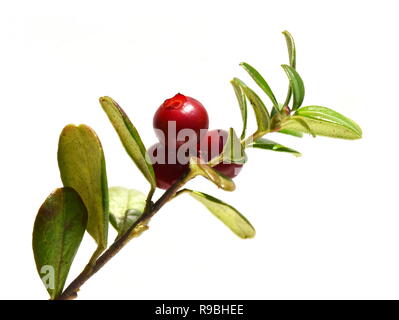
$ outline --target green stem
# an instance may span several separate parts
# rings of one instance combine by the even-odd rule
[[[272,132],[269,129],[268,131],[258,132],[258,131],[248,137],[243,141],[242,140],[242,145],[244,149],[248,147],[251,143],[262,137],[268,133]]]

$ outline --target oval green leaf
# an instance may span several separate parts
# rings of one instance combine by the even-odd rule
[[[105,161],[102,146],[95,132],[89,127],[85,125],[76,126],[74,125],[68,125],[63,130],[60,136],[58,150],[58,163],[62,181],[65,187],[70,187],[77,191],[84,203],[88,211],[88,217],[87,230],[97,243],[98,247],[97,255],[106,248],[107,244],[108,230],[108,190]]]
[[[101,97],[99,100],[102,107],[117,133],[126,151],[141,172],[154,189],[156,186],[156,181],[152,164],[145,159],[149,159],[145,147],[137,130],[121,107],[110,97]]]
[[[241,139],[244,139],[246,134],[247,122],[247,107],[246,98],[243,92],[242,88],[240,84],[240,80],[236,78],[230,81],[233,87],[235,94],[239,104],[240,109],[243,122],[243,126],[241,135]]]
[[[274,151],[279,152],[283,152],[290,153],[297,157],[301,156],[301,153],[293,149],[284,146],[276,142],[264,138],[260,138],[255,141],[247,146],[250,147]]]
[[[32,244],[37,270],[52,300],[61,294],[71,266],[85,232],[87,221],[87,212],[86,208],[77,192],[70,188],[62,188],[54,191],[45,201],[39,210],[34,224]]]
[[[355,122],[339,113],[326,107],[316,106],[308,106],[300,108],[296,111],[295,115],[304,118],[310,127],[314,134],[322,136],[345,139],[360,139],[362,136],[362,130]],[[310,133],[297,123],[289,120],[285,125],[284,123],[284,128],[291,129],[306,133]]]
[[[289,79],[293,94],[293,108],[291,109],[295,110],[299,108],[302,104],[304,99],[305,93],[305,89],[304,84],[302,79],[296,70],[292,67],[284,64],[282,67],[286,73]]]
[[[201,162],[201,160],[193,156],[190,160],[190,174],[192,177],[200,175],[204,177],[212,182],[217,186],[222,189],[226,191],[235,191],[235,185],[233,181],[229,177],[225,176],[212,168],[212,167],[206,164]]]
[[[248,220],[238,211],[233,207],[210,195],[200,192],[186,189],[184,191],[191,195],[195,199],[201,203],[214,215],[221,221],[234,233],[239,237],[243,239],[252,238],[254,237],[256,232],[254,228]]]
[[[266,81],[258,71],[253,67],[247,63],[244,62],[240,64],[248,73],[252,78],[258,85],[266,94],[270,99],[272,101],[274,108],[278,109],[279,111],[279,105],[272,90]]]
[[[141,217],[144,212],[146,205],[146,196],[141,192],[133,189],[129,189],[121,187],[111,187],[109,190],[109,201],[110,221],[114,228],[118,231],[118,235],[122,235]]]
[[[266,132],[269,130],[270,124],[270,116],[268,111],[262,100],[260,98],[254,91],[247,86],[240,80],[240,85],[244,93],[250,102],[255,114],[257,125],[258,127],[257,132],[260,133]]]

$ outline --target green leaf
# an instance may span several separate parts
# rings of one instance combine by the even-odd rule
[[[275,96],[270,87],[266,81],[258,71],[253,67],[247,63],[244,62],[240,64],[248,73],[258,85],[266,94],[270,99],[272,102],[274,107],[278,110],[279,110],[279,105],[275,97]]]
[[[260,133],[266,132],[269,130],[270,126],[270,117],[267,109],[262,101],[256,93],[242,82],[243,81],[240,81],[240,85],[251,104],[255,113],[257,125],[258,127],[257,132]]]
[[[144,212],[146,205],[146,196],[139,191],[132,189],[128,189],[121,187],[111,187],[109,190],[110,217],[110,221],[113,226],[118,232],[119,236],[123,234],[135,223],[137,219],[141,217]]]
[[[279,129],[281,130],[277,131],[278,133],[285,134],[301,138],[303,137],[303,133],[298,131],[293,130],[285,128],[283,129]]]
[[[225,176],[212,168],[212,167],[204,163],[202,163],[200,159],[195,157],[191,157],[189,166],[191,170],[190,175],[195,176],[199,175],[204,177],[212,182],[217,186],[222,189],[226,191],[235,191],[235,185],[233,181],[229,177]]]
[[[89,127],[85,125],[76,126],[74,125],[68,125],[63,130],[60,136],[58,150],[58,163],[63,183],[65,187],[70,187],[77,191],[84,203],[88,211],[88,218],[87,229],[90,234],[98,244],[98,250],[95,254],[99,255],[107,246],[108,227],[108,190],[105,161],[102,146],[95,132]]]
[[[125,149],[128,154],[145,177],[154,189],[156,186],[156,181],[152,164],[145,159],[149,159],[144,145],[137,130],[121,107],[110,97],[100,97],[100,103],[102,107],[116,131]]]
[[[305,119],[311,129],[316,135],[345,139],[358,139],[362,137],[362,130],[355,122],[335,111],[325,107],[317,106],[308,106],[300,108],[296,111],[295,116],[299,116]],[[289,120],[282,126],[286,129],[294,130],[306,133],[310,133],[307,130],[294,121]]]
[[[289,57],[289,63],[292,68],[296,68],[296,52],[295,43],[293,38],[291,34],[287,31],[284,31],[282,32],[286,40]]]
[[[34,224],[32,244],[37,270],[52,300],[61,294],[71,266],[85,232],[87,221],[87,210],[80,197],[72,188],[62,188],[54,191],[45,201],[39,210]]]
[[[229,163],[242,164],[246,162],[246,158],[245,154],[244,149],[242,146],[241,141],[237,136],[233,128],[230,128],[228,136],[222,152],[223,162]]]
[[[255,229],[251,224],[241,213],[231,206],[214,197],[204,193],[187,189],[183,190],[188,193],[195,199],[202,203],[205,207],[221,221],[233,232],[239,237],[244,239],[249,238],[253,238],[255,235]]]
[[[296,156],[301,156],[301,153],[293,149],[284,146],[278,143],[267,139],[261,138],[248,145],[248,147],[263,149],[280,152],[285,152],[290,153]]]
[[[293,121],[297,121],[296,122],[303,127],[304,131],[310,134],[314,137],[316,137],[316,135],[308,123],[308,122],[307,118],[295,115],[293,116],[292,116],[289,118]]]
[[[283,34],[284,35],[286,40],[289,57],[289,64],[292,68],[296,69],[296,51],[295,44],[294,40],[292,36],[288,31],[284,31]],[[292,91],[291,86],[290,84],[289,86],[286,99],[285,98],[284,106],[288,106],[289,103],[292,95]]]
[[[293,98],[293,110],[294,110],[298,109],[301,105],[304,99],[305,94],[305,90],[303,81],[298,73],[295,69],[288,65],[282,65],[282,67],[286,73],[289,79],[291,88],[292,88],[294,100]]]
[[[246,134],[247,122],[247,107],[246,98],[243,92],[240,82],[242,82],[238,79],[236,78],[231,81],[232,85],[239,104],[240,109],[243,122],[243,127],[241,135],[241,139],[244,139]]]

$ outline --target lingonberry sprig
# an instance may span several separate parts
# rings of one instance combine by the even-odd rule
[[[360,139],[362,134],[360,127],[353,121],[331,109],[316,105],[302,106],[305,95],[305,87],[296,67],[296,50],[294,41],[290,33],[284,30],[289,56],[289,64],[281,65],[289,80],[288,91],[283,103],[279,103],[269,84],[255,68],[246,62],[240,64],[271,101],[270,111],[256,92],[240,79],[235,78],[231,81],[238,103],[243,122],[243,126],[239,135],[231,128],[209,130],[209,118],[205,107],[197,100],[179,93],[163,102],[154,115],[153,126],[159,141],[147,150],[137,130],[121,107],[110,97],[100,97],[100,103],[119,137],[126,151],[150,185],[148,193],[122,187],[108,187],[105,158],[102,146],[94,130],[85,125],[68,125],[61,132],[58,149],[58,161],[63,187],[52,192],[40,208],[35,221],[33,233],[33,249],[37,270],[51,298],[58,300],[74,299],[83,284],[96,273],[132,239],[146,231],[151,218],[168,202],[185,193],[202,204],[240,238],[251,238],[255,236],[255,229],[239,211],[230,205],[206,193],[185,188],[187,182],[199,176],[204,177],[221,189],[232,192],[235,188],[233,178],[238,175],[247,161],[246,148],[255,148],[301,155],[298,151],[263,137],[269,133],[276,132],[302,138],[303,133],[345,139]],[[98,245],[84,270],[64,289],[69,270],[86,230]],[[253,109],[257,126],[255,131],[247,135],[248,105]],[[114,242],[108,247],[108,228],[110,223],[117,230],[117,236]],[[152,201],[156,187],[165,190],[158,200]]]

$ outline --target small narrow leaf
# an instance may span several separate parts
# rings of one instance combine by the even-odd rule
[[[100,141],[94,131],[89,127],[85,125],[76,126],[74,125],[68,125],[63,130],[60,136],[58,150],[58,163],[63,183],[65,187],[70,187],[77,191],[84,203],[88,211],[88,220],[87,229],[90,234],[98,244],[98,254],[105,249],[107,245],[108,227],[108,190],[105,161],[102,147]]]
[[[242,164],[246,162],[246,159],[243,147],[240,140],[237,136],[233,128],[230,128],[228,136],[222,152],[223,161],[229,163]]]
[[[256,93],[242,82],[243,81],[240,81],[243,91],[250,102],[255,114],[257,125],[258,127],[257,132],[259,133],[268,131],[270,127],[270,117],[267,109],[262,101]]]
[[[244,139],[246,134],[247,122],[247,107],[246,98],[243,92],[242,87],[240,84],[241,81],[236,78],[231,81],[232,85],[239,104],[240,109],[243,122],[243,126],[241,135],[241,139]]]
[[[283,152],[290,153],[296,156],[301,156],[301,153],[293,149],[284,146],[276,142],[264,138],[260,138],[255,141],[248,146],[249,147],[257,148],[262,149],[280,152]]]
[[[279,110],[279,105],[272,90],[266,81],[258,71],[253,67],[247,63],[244,62],[240,64],[248,73],[258,85],[266,94],[270,99],[272,102],[274,107],[278,110]]]
[[[284,35],[286,40],[289,57],[289,64],[292,68],[296,69],[296,51],[295,44],[294,40],[292,36],[288,31],[284,31],[283,34]],[[285,98],[284,106],[288,106],[289,103],[292,95],[292,92],[291,85],[289,85],[286,100]]]
[[[296,67],[296,49],[294,40],[291,34],[288,31],[284,31],[282,32],[286,40],[289,57],[289,63],[291,67],[295,69]]]
[[[229,177],[225,176],[212,168],[212,167],[206,164],[201,162],[201,160],[195,157],[190,158],[190,163],[191,175],[196,176],[200,175],[204,177],[212,182],[217,186],[222,189],[226,191],[235,191],[235,185],[233,181]]]
[[[251,224],[241,213],[231,206],[214,197],[204,193],[187,189],[186,192],[201,203],[213,214],[229,228],[234,233],[239,237],[243,239],[249,238],[253,238],[255,235],[255,229]]]
[[[111,187],[109,190],[109,199],[110,221],[114,228],[117,230],[119,235],[123,234],[135,223],[137,219],[141,217],[144,212],[146,205],[146,196],[139,191],[132,189],[128,189],[121,187]]]
[[[79,195],[71,188],[62,188],[56,190],[48,197],[39,210],[34,224],[32,244],[37,270],[52,300],[61,294],[71,266],[85,232],[87,220],[87,211]]]
[[[154,189],[156,186],[156,181],[152,164],[145,159],[149,159],[147,155],[146,149],[137,130],[121,107],[110,97],[100,97],[100,103],[117,133],[125,149],[128,154]]]
[[[301,106],[304,99],[305,94],[305,90],[303,81],[298,73],[295,69],[288,65],[282,65],[282,67],[286,73],[289,79],[291,88],[292,88],[294,100],[293,98],[293,110],[297,109]]]
[[[298,109],[295,115],[304,118],[314,134],[322,136],[345,139],[360,139],[362,136],[362,130],[355,122],[335,111],[325,107],[317,106],[308,106]],[[310,132],[294,121],[288,120],[283,126],[284,129],[294,130],[306,133]]]

